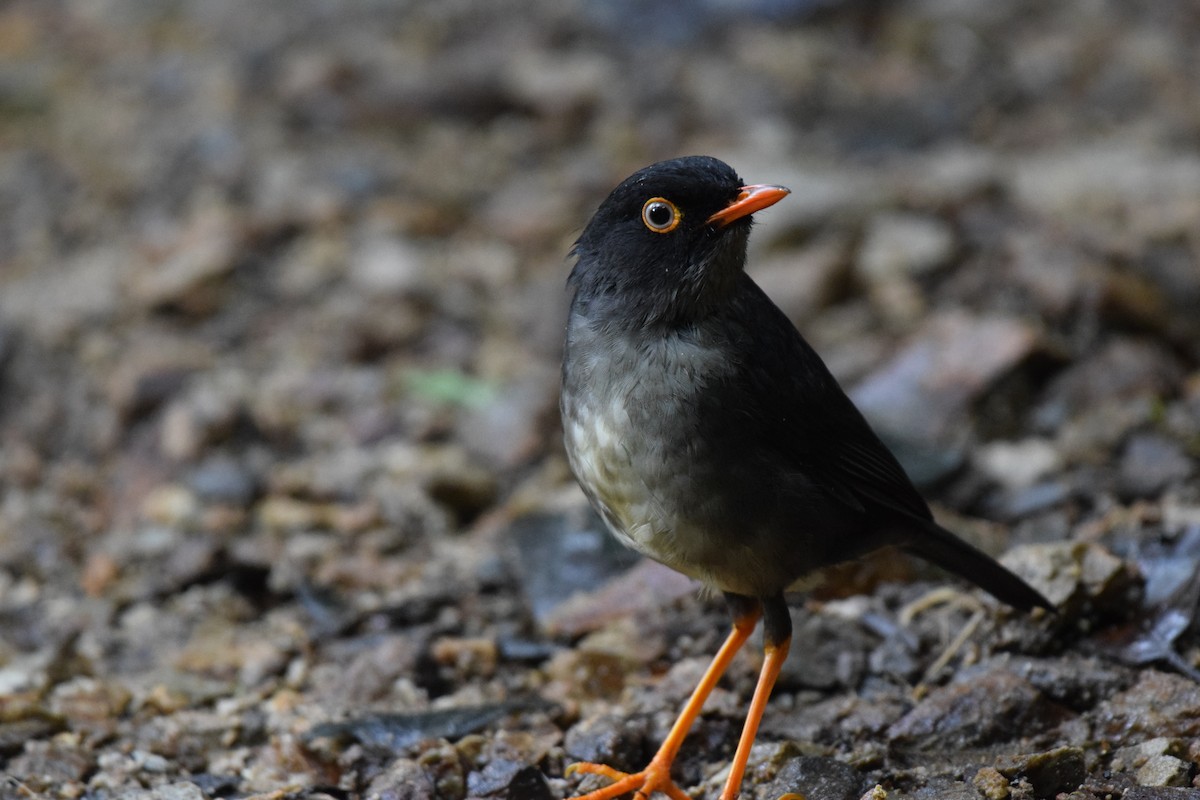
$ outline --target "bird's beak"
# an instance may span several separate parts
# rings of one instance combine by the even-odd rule
[[[736,220],[768,207],[774,204],[791,192],[783,186],[762,184],[764,185],[751,185],[742,187],[736,199],[730,204],[708,218],[707,223],[724,227]]]

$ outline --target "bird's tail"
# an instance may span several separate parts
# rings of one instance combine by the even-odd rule
[[[974,583],[1001,601],[1022,611],[1028,611],[1035,607],[1053,610],[1053,605],[1040,593],[1019,577],[986,554],[931,521],[920,520],[920,533],[907,543],[905,549],[925,559]]]

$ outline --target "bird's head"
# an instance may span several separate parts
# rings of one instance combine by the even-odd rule
[[[681,324],[703,316],[731,292],[745,264],[746,249],[752,214],[782,199],[789,191],[777,185],[744,185],[734,170],[722,161],[708,156],[691,156],[659,162],[644,168],[623,181],[600,206],[571,251],[578,258],[570,278],[577,291],[577,302],[586,303],[602,315],[638,325]]]

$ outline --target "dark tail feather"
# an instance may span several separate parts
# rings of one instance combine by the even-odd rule
[[[1038,607],[1053,611],[1054,607],[1044,596],[1016,575],[987,555],[931,521],[922,520],[919,534],[906,545],[905,549],[927,560],[972,582],[1006,604],[1023,611]]]

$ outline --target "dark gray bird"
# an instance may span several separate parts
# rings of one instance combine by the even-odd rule
[[[725,594],[734,619],[732,632],[648,768],[628,775],[599,764],[573,764],[573,771],[604,775],[615,781],[581,800],[606,800],[634,790],[640,799],[658,790],[677,800],[687,797],[670,778],[670,766],[702,703],[762,616],[766,659],[722,797],[735,799],[765,703],[787,653],[792,628],[783,593],[813,571],[888,546],[899,546],[961,576],[1018,609],[1050,608],[1049,602],[1017,576],[935,523],[928,507],[898,463],[794,326],[744,271],[752,214],[786,197],[788,189],[775,185],[744,185],[732,168],[713,157],[694,156],[656,163],[630,176],[602,203],[574,247],[573,288],[564,355],[561,409],[566,449],[574,475],[613,534],[630,547]]]

